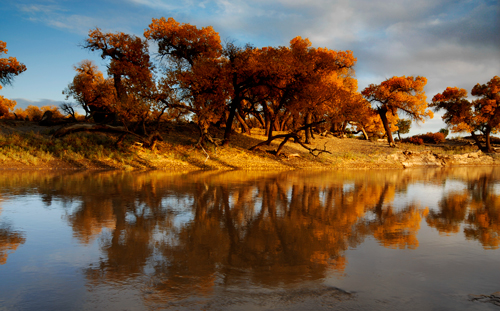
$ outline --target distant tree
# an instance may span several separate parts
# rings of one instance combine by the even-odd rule
[[[66,102],[59,105],[59,109],[64,113],[69,116],[74,121],[76,121],[76,113],[74,109],[75,108],[73,103],[67,102]]]
[[[396,132],[398,136],[398,139],[401,140],[400,134],[408,134],[410,130],[411,126],[411,120],[407,119],[399,119],[397,123],[396,124],[397,128],[398,128]]]
[[[427,110],[426,95],[425,97],[424,87],[427,82],[427,78],[418,76],[415,78],[411,76],[407,77],[404,76],[400,77],[393,77],[383,82],[379,85],[371,84],[361,92],[375,107],[374,108],[380,116],[384,126],[388,141],[391,146],[395,146],[391,129],[387,117],[387,113],[390,112],[395,116],[400,112],[410,117],[411,120],[422,121],[429,117],[433,117],[432,111]]]
[[[99,117],[95,114],[111,113],[115,111],[114,103],[116,102],[116,97],[113,85],[113,81],[110,79],[105,79],[102,72],[100,71],[95,63],[89,60],[84,60],[74,66],[74,70],[77,72],[71,83],[63,90],[63,94],[66,95],[66,99],[74,98],[79,106],[83,108],[86,114],[86,119],[94,116],[97,122],[99,122]],[[69,107],[65,107],[63,111],[67,112]]]
[[[16,104],[16,101],[8,99],[2,96],[0,96],[0,117],[4,117],[9,115],[9,112],[13,111],[14,108]]]
[[[441,133],[446,137],[448,136],[449,132],[449,130],[445,128],[443,128],[439,130],[439,133]]]
[[[470,132],[480,150],[487,152],[493,152],[490,140],[490,134],[500,131],[500,78],[496,75],[486,84],[481,85],[477,84],[472,90],[472,95],[480,97],[472,102],[467,99],[467,90],[455,87],[447,87],[445,91],[434,96],[431,106],[436,111],[444,110],[445,112],[442,118],[449,127],[452,132]],[[485,145],[484,147],[476,134],[476,130],[480,132],[485,136]]]

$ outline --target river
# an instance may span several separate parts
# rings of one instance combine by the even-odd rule
[[[411,170],[256,172],[237,171],[171,172],[159,171],[137,172],[61,171],[0,171],[0,310],[353,310],[500,310],[500,286],[500,168],[489,167]]]

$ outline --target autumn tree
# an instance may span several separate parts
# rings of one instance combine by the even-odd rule
[[[269,59],[266,66],[268,74],[273,77],[264,87],[259,103],[262,107],[266,120],[266,131],[268,135],[267,145],[274,139],[285,137],[285,143],[291,136],[297,136],[298,132],[302,131],[306,133],[306,143],[310,143],[311,127],[326,121],[327,115],[332,109],[346,87],[342,77],[345,71],[351,70],[356,61],[351,51],[336,51],[323,48],[314,48],[309,40],[296,37],[290,41],[290,47],[270,48],[263,49],[262,55]],[[282,134],[273,136],[272,132],[277,118],[282,110],[293,118],[292,127],[288,129],[291,133],[284,136]],[[258,148],[257,144],[252,149]],[[276,151],[278,155],[280,148]]]
[[[7,116],[10,112],[14,110],[14,108],[16,105],[16,101],[8,99],[2,96],[0,96],[0,117],[2,117]]]
[[[361,92],[372,104],[382,120],[389,144],[395,146],[394,140],[392,136],[392,131],[389,125],[387,115],[389,111],[394,115],[398,115],[398,113],[402,113],[410,117],[411,120],[423,122],[427,117],[433,118],[432,111],[427,110],[426,95],[425,97],[424,87],[427,82],[427,78],[418,76],[416,78],[411,76],[407,77],[404,76],[400,77],[393,77],[384,81],[379,85],[371,84]]]
[[[0,58],[0,90],[1,88],[1,84],[8,85],[12,84],[14,77],[18,75],[26,70],[26,66],[18,61],[15,57],[10,57],[8,58]],[[0,41],[0,54],[7,54],[8,50],[6,48],[6,42]]]
[[[173,91],[173,100],[167,102],[164,97],[159,99],[171,108],[179,108],[184,109],[195,115],[196,121],[200,131],[200,139],[197,144],[202,144],[205,139],[214,142],[208,131],[210,124],[218,120],[224,111],[227,94],[224,85],[226,81],[223,74],[223,67],[221,62],[222,48],[219,35],[211,26],[201,28],[188,24],[182,24],[171,18],[166,19],[163,17],[159,19],[154,19],[144,33],[145,38],[157,44],[160,58],[160,66],[165,76],[160,81],[159,89],[163,90],[163,94]]]
[[[150,93],[154,88],[152,72],[153,66],[150,60],[148,49],[147,41],[136,36],[123,33],[104,33],[98,28],[90,31],[84,47],[92,51],[100,52],[102,59],[109,59],[108,70],[108,75],[112,77],[113,85],[116,94],[115,111],[122,117],[122,121],[126,127],[129,121],[134,121],[138,124],[143,124],[148,117],[151,108]]]
[[[93,62],[89,60],[84,60],[73,67],[77,73],[71,82],[63,92],[67,99],[73,97],[79,106],[83,108],[86,114],[86,118],[94,117],[95,122],[103,121],[103,117],[107,114],[115,112],[113,106],[116,98],[112,80],[104,78],[103,74]]]
[[[8,85],[12,84],[14,77],[18,75],[26,70],[26,66],[18,61],[15,57],[10,57],[8,58],[0,58],[0,89],[2,89],[2,85]],[[6,115],[15,108],[16,102],[8,99],[0,95],[0,117]],[[6,48],[6,42],[0,41],[0,54],[7,54],[8,50]]]
[[[497,132],[500,128],[500,78],[496,75],[486,84],[477,84],[472,90],[472,95],[480,97],[478,99],[471,101],[467,99],[467,90],[455,87],[447,87],[445,91],[434,96],[431,105],[435,111],[444,110],[443,121],[447,124],[451,131],[456,133],[463,132],[470,132],[479,149],[489,153],[493,151],[490,139],[490,134]],[[485,145],[484,147],[476,134],[477,130],[485,136]]]

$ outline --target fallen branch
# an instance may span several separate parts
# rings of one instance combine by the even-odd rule
[[[316,157],[323,153],[327,153],[332,154],[326,148],[326,142],[323,149],[311,148],[305,145],[300,139],[298,134],[300,131],[307,130],[308,128],[316,126],[327,121],[323,120],[322,121],[314,122],[303,126],[297,129],[290,133],[271,136],[268,140],[262,142],[248,149],[253,150],[259,149],[258,148],[263,145],[267,145],[271,142],[276,139],[285,138],[280,144],[277,149],[274,153],[275,155],[279,156],[283,147],[287,143],[290,138],[294,138],[295,142],[299,143],[301,146],[309,151],[309,153]]]
[[[156,131],[150,135],[146,137],[129,131],[123,126],[113,126],[102,124],[77,124],[66,127],[63,127],[57,130],[53,135],[53,137],[57,138],[65,136],[73,133],[82,132],[96,132],[109,133],[122,134],[115,143],[115,145],[120,145],[127,135],[133,136],[142,142],[143,146],[151,149],[152,150],[155,148],[157,141],[163,141],[161,135]]]

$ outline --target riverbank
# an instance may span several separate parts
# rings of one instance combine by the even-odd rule
[[[5,169],[120,169],[124,170],[151,169],[180,170],[184,171],[217,169],[222,170],[241,169],[245,170],[342,169],[391,169],[426,166],[453,166],[500,165],[500,154],[483,154],[467,140],[450,140],[438,145],[425,145],[399,144],[397,148],[391,148],[385,141],[368,141],[355,138],[343,138],[316,136],[310,147],[330,151],[315,157],[298,144],[290,142],[284,147],[282,155],[276,156],[271,152],[277,148],[280,141],[274,141],[270,146],[266,146],[252,152],[247,149],[266,139],[262,129],[252,129],[252,135],[234,133],[229,146],[203,149],[194,147],[198,138],[198,130],[194,124],[166,124],[161,134],[164,140],[157,144],[155,150],[145,148],[131,138],[126,139],[121,146],[114,146],[118,136],[114,134],[90,133],[75,133],[57,139],[51,136],[60,126],[39,126],[36,122],[24,121],[0,120],[0,168]],[[222,133],[213,130],[213,135],[220,138]]]

